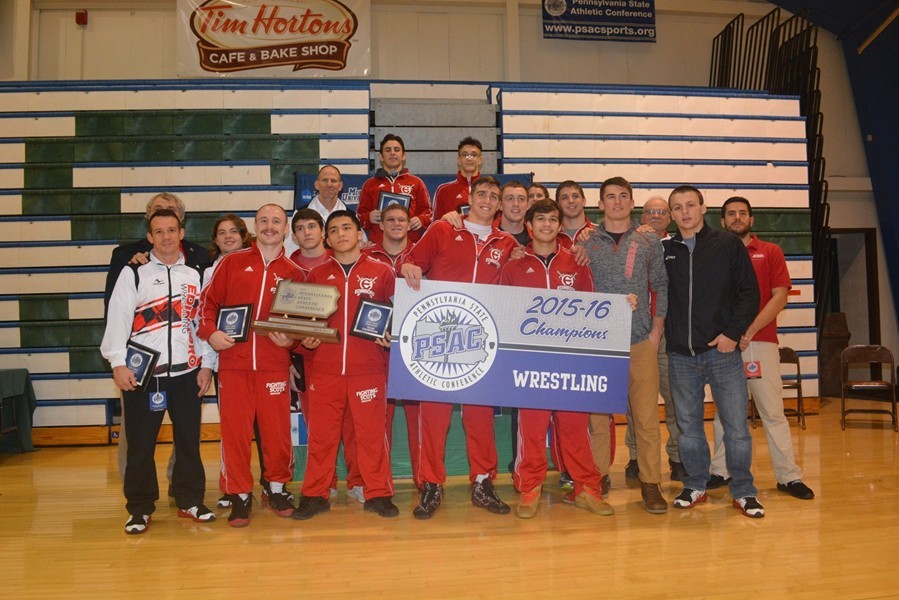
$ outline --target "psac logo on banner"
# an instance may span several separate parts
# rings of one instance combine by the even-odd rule
[[[368,75],[370,52],[367,33],[362,40],[355,38],[362,16],[366,19],[364,28],[367,32],[368,3],[357,0],[347,0],[348,6],[336,0],[189,0],[180,0],[179,9],[183,20],[188,26],[196,46],[196,61],[202,71],[221,74],[239,71],[246,75],[263,68],[268,76],[274,75],[270,68],[289,66],[294,71],[313,69],[341,72],[345,75]],[[179,71],[190,70],[189,62],[179,43]],[[350,55],[355,42],[361,46]],[[364,14],[360,16],[357,4]]]
[[[387,396],[413,400],[595,412],[625,413],[627,404],[631,311],[624,296],[475,284],[423,281],[419,293],[412,290],[400,279],[396,288]]]

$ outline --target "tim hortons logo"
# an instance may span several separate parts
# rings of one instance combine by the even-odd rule
[[[358,21],[356,15],[337,0],[206,0],[191,13],[190,26],[197,39],[201,68],[211,72],[229,72],[288,65],[292,65],[294,71],[311,68],[339,71],[346,68],[347,56],[351,45],[349,41],[356,32]]]

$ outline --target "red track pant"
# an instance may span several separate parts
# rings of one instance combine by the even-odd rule
[[[227,494],[250,493],[254,483],[251,468],[251,449],[254,432],[253,425],[257,421],[262,441],[263,460],[265,467],[264,478],[270,482],[288,483],[292,478],[293,464],[293,453],[290,431],[290,399],[287,381],[288,375],[286,371],[221,370],[219,374],[219,406],[221,425],[221,480],[223,492]]]
[[[420,402],[419,416],[421,440],[419,468],[415,481],[442,484],[446,481],[445,458],[446,441],[452,415],[452,404],[433,402]],[[492,481],[497,475],[497,457],[494,434],[494,410],[492,406],[462,405],[462,420],[466,436],[466,447],[469,464],[469,473],[470,481],[474,482],[478,475],[487,474]]]
[[[337,454],[343,431],[346,412],[350,414],[355,435],[356,463],[363,481],[365,498],[390,497],[394,494],[390,462],[389,446],[386,433],[386,377],[382,375],[336,375],[314,372],[307,388],[308,404],[307,425],[309,433],[307,465],[302,488],[303,496],[328,498],[335,471]]]
[[[600,474],[594,462],[590,442],[588,413],[529,409],[519,409],[518,414],[519,419],[517,452],[513,477],[514,486],[523,492],[528,492],[542,485],[548,466],[546,454],[546,434],[551,418],[555,421],[555,433],[561,457],[566,469],[574,481],[575,493],[580,493],[584,486],[600,491]]]

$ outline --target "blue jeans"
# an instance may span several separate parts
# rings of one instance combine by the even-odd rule
[[[752,442],[747,423],[748,391],[742,359],[740,352],[723,353],[713,349],[695,356],[669,353],[669,378],[678,424],[682,431],[679,442],[681,459],[687,472],[684,487],[696,490],[704,490],[708,481],[711,457],[709,445],[704,428],[704,385],[709,384],[723,428],[727,468],[731,476],[730,493],[734,499],[757,495],[751,472]]]

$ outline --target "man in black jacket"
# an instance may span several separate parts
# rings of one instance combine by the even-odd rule
[[[148,260],[152,245],[145,237],[136,242],[123,244],[115,248],[112,253],[105,286],[104,301],[104,320],[107,314],[109,301],[116,283],[122,270],[131,262],[145,264]],[[163,192],[152,197],[147,203],[145,217],[148,222],[152,214],[159,210],[166,209],[176,212],[183,226],[185,215],[185,205],[179,197],[171,193]],[[187,266],[204,268],[210,264],[208,248],[182,239],[181,248]],[[127,440],[125,436],[124,420],[120,425],[120,433],[118,449],[118,460],[120,472],[124,478],[127,451]],[[171,482],[175,454],[173,450],[167,471],[169,482]]]
[[[752,442],[747,425],[748,391],[741,353],[736,351],[741,336],[756,316],[759,304],[758,286],[750,260],[740,239],[731,233],[713,229],[702,220],[706,210],[701,192],[692,186],[679,186],[669,196],[669,207],[679,232],[665,242],[665,263],[669,278],[668,296],[669,300],[665,331],[669,356],[669,376],[678,422],[683,432],[680,441],[681,458],[687,473],[683,489],[673,502],[676,508],[690,508],[707,499],[706,486],[709,478],[710,452],[704,429],[704,385],[709,384],[723,426],[728,470],[731,474],[730,491],[734,505],[747,516],[757,518],[764,517],[764,507],[758,502],[751,472]]]
[[[105,285],[104,300],[104,318],[108,307],[108,303],[120,273],[128,263],[134,261],[142,264],[147,262],[147,258],[152,246],[144,237],[135,242],[123,244],[114,249],[111,256],[110,265]],[[145,219],[149,221],[150,216],[158,210],[167,209],[176,211],[183,225],[185,217],[185,205],[179,197],[171,193],[163,192],[152,197],[147,203]],[[182,239],[182,250],[187,266],[204,267],[210,264],[209,252],[206,247]]]

